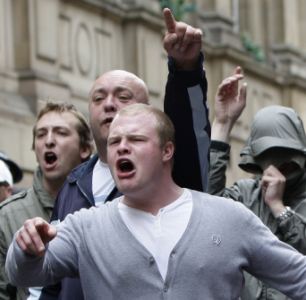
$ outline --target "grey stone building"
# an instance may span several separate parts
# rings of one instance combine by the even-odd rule
[[[162,48],[163,24],[159,1],[155,0],[0,0],[0,149],[7,153],[21,165],[27,175],[21,185],[26,186],[31,183],[31,174],[37,164],[31,148],[32,135],[31,130],[40,102],[50,99],[70,101],[87,114],[87,96],[93,80],[100,74],[109,69],[125,69],[135,73],[146,81],[149,87],[151,103],[161,108],[167,73],[165,53]],[[248,84],[248,105],[239,123],[233,131],[232,140],[233,147],[229,180],[231,182],[243,174],[236,168],[239,157],[239,152],[247,135],[250,121],[255,112],[261,107],[271,104],[281,104],[291,106],[297,110],[306,123],[306,20],[306,0],[190,0],[185,2],[194,5],[195,10],[184,15],[184,19],[205,32],[204,43],[204,51],[206,55],[206,67],[209,85],[209,99],[213,118],[213,96],[220,81],[231,73],[236,65],[243,66]]]

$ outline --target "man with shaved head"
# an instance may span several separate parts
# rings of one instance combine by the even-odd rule
[[[147,87],[143,81],[135,75],[129,72],[121,70],[114,70],[106,73],[99,77],[95,82],[90,92],[90,100],[89,107],[90,123],[100,160],[106,162],[106,141],[108,136],[109,126],[114,116],[118,110],[127,105],[135,103],[149,103],[149,95]]]
[[[181,22],[176,22],[169,9],[164,9],[164,17],[167,30],[164,40],[164,45],[169,57],[169,73],[165,98],[165,111],[171,118],[177,132],[175,137],[177,146],[177,151],[174,160],[173,175],[176,183],[198,190],[205,190],[207,182],[208,156],[210,128],[206,103],[206,92],[207,86],[205,74],[203,67],[203,57],[201,53],[202,41],[202,34],[200,30]],[[113,70],[102,75],[95,81],[89,95],[89,107],[90,123],[97,149],[97,154],[92,159],[75,169],[68,178],[58,197],[51,221],[56,222],[64,220],[67,215],[83,208],[102,205],[120,195],[112,176],[106,160],[107,152],[107,140],[110,125],[117,112],[128,105],[135,103],[149,103],[149,93],[146,84],[134,74],[120,70]],[[57,287],[44,288],[40,299],[52,299],[79,300],[84,299],[81,285],[78,279],[65,278]],[[188,127],[193,131],[196,141],[188,135],[184,135]],[[186,112],[192,112],[192,117],[185,118]],[[144,125],[139,123],[139,127]],[[191,153],[188,149],[192,149]]]

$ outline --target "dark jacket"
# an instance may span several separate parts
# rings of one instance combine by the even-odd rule
[[[210,141],[210,124],[208,118],[208,110],[206,104],[207,84],[205,72],[203,69],[203,56],[201,56],[197,69],[193,71],[177,71],[172,60],[169,60],[169,74],[166,89],[164,109],[171,119],[174,124],[176,132],[176,149],[174,160],[173,177],[177,184],[188,188],[200,191],[205,191],[207,184],[207,179]],[[62,189],[57,199],[51,220],[63,220],[67,214],[72,213],[83,208],[88,208],[94,205],[94,201],[92,191],[92,176],[93,168],[99,156],[95,156],[75,169],[69,176]],[[71,300],[84,300],[80,284],[78,279],[65,278],[61,283],[56,286],[44,288],[40,300],[60,299]],[[121,195],[115,187],[106,200],[109,201]],[[61,289],[59,298],[56,296]]]
[[[51,221],[58,220],[62,221],[68,213],[71,213],[79,210],[82,208],[89,208],[94,205],[94,200],[92,190],[92,177],[93,169],[98,159],[98,155],[96,154],[88,161],[83,163],[72,171],[67,178],[67,179],[58,196],[53,212],[52,216]],[[121,195],[118,191],[116,186],[108,196],[106,201],[109,201]]]

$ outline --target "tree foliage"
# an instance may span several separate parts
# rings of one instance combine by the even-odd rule
[[[172,12],[177,21],[182,20],[182,19],[185,13],[195,12],[196,6],[194,3],[186,3],[186,1],[184,0],[159,0],[160,5],[161,9],[167,8],[171,9]]]

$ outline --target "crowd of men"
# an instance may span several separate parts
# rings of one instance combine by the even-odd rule
[[[125,70],[112,70],[103,74],[94,82],[89,94],[89,122],[71,105],[60,103],[49,103],[40,111],[33,129],[33,147],[38,163],[32,187],[11,196],[8,188],[5,200],[0,203],[0,299],[183,299],[306,299],[306,278],[305,237],[306,213],[305,207],[306,179],[306,138],[303,125],[295,111],[288,107],[276,106],[263,108],[255,116],[248,141],[241,153],[241,169],[254,174],[254,179],[242,179],[231,187],[225,188],[225,174],[230,150],[229,139],[232,128],[246,106],[247,85],[240,83],[244,77],[240,66],[218,86],[215,101],[215,118],[210,128],[206,103],[207,83],[203,63],[201,30],[174,19],[170,10],[164,9],[166,31],[163,44],[168,56],[169,77],[166,83],[164,113],[150,105],[148,88],[142,79]],[[20,177],[10,174],[10,165],[0,157],[0,182],[6,182],[10,188]],[[93,141],[97,151],[93,155]]]

